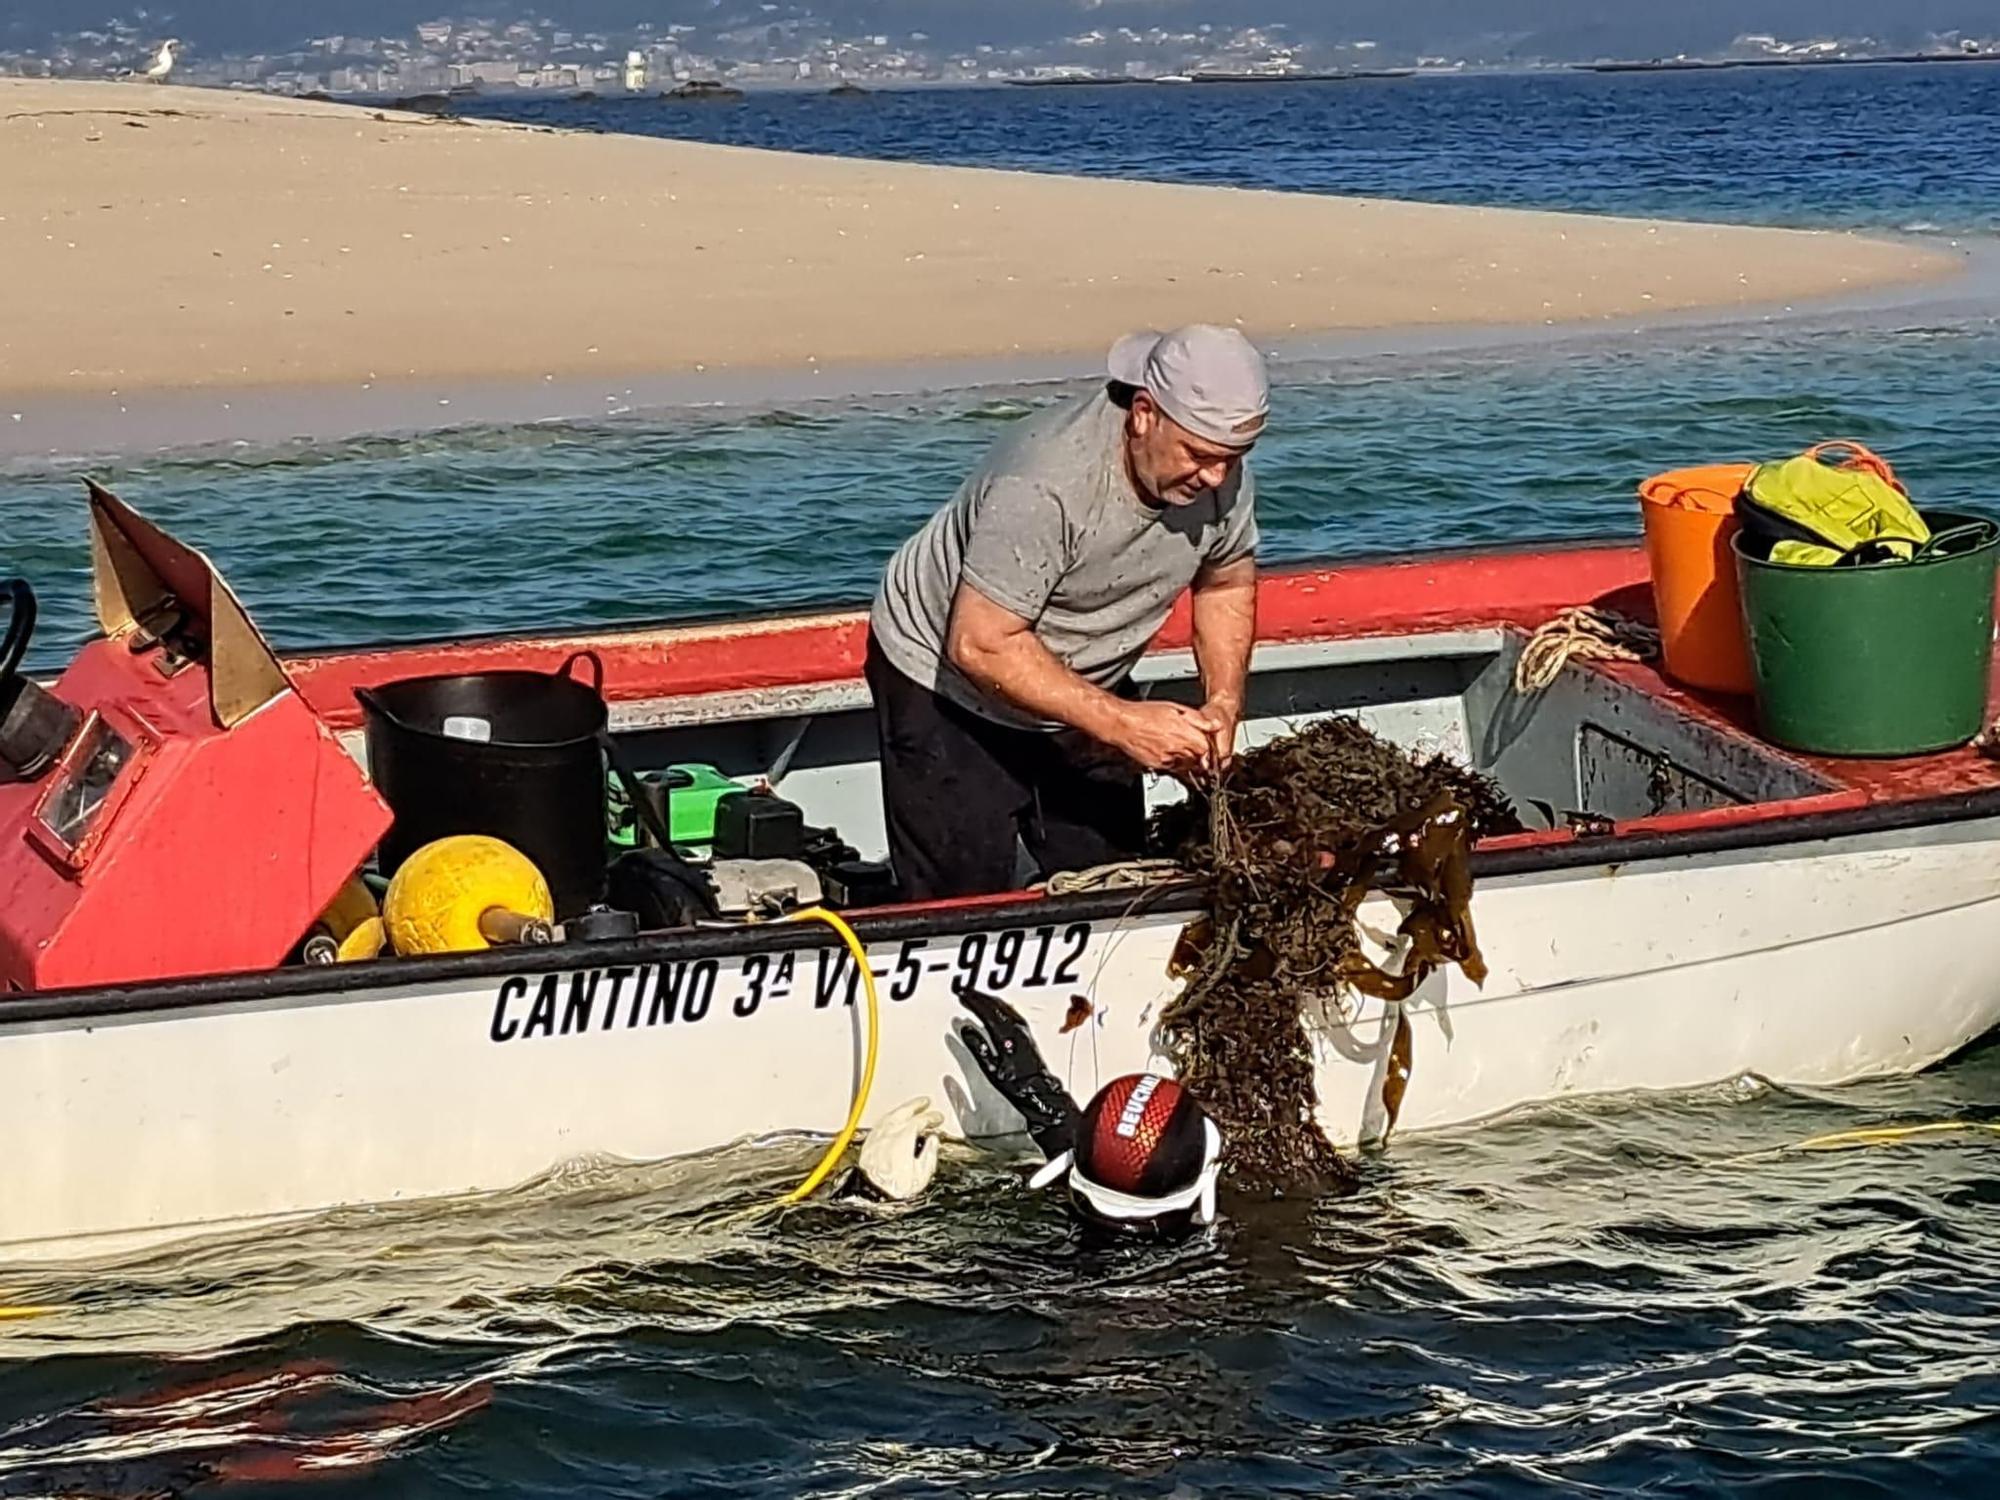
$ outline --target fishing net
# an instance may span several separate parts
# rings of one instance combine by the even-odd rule
[[[1477,984],[1486,974],[1470,918],[1469,852],[1479,838],[1521,828],[1497,783],[1440,755],[1415,756],[1374,735],[1352,717],[1336,715],[1239,757],[1221,781],[1156,814],[1155,843],[1209,887],[1209,915],[1184,934],[1174,965],[1188,983],[1161,1019],[1165,1042],[1178,1072],[1216,1119],[1228,1139],[1226,1171],[1240,1187],[1312,1191],[1351,1180],[1352,1170],[1316,1122],[1313,1054],[1306,1023],[1313,1009],[1337,1005],[1341,985],[1387,1000],[1405,999],[1440,964],[1455,963]],[[1408,950],[1397,972],[1387,972],[1365,954],[1355,922],[1363,898],[1378,890],[1407,904],[1399,930]],[[1409,1020],[1400,1013],[1381,1094],[1386,1118],[1393,1125],[1410,1067]]]

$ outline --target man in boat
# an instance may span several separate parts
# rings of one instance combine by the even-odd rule
[[[1214,1222],[1223,1135],[1192,1094],[1173,1079],[1150,1073],[1128,1074],[1108,1082],[1081,1110],[1047,1067],[1021,1015],[998,997],[968,988],[959,997],[978,1022],[963,1021],[955,1034],[985,1076],[1022,1117],[1046,1161],[1028,1183],[1038,1189],[1066,1180],[1070,1206],[1088,1229],[1122,1238],[1180,1239]],[[924,1097],[902,1104],[869,1133],[852,1185],[879,1198],[907,1200],[921,1193],[935,1174],[943,1116]]]
[[[1105,385],[1018,424],[890,562],[872,610],[865,673],[875,702],[890,862],[905,900],[933,900],[1013,889],[1017,835],[1043,875],[1129,859],[1144,851],[1143,771],[1182,775],[1221,769],[1232,753],[1255,630],[1257,524],[1247,455],[1266,425],[1269,400],[1264,361],[1237,330],[1194,324],[1167,334],[1130,334],[1111,348]],[[1190,588],[1202,706],[1142,700],[1129,681],[1132,668],[1182,592]]]

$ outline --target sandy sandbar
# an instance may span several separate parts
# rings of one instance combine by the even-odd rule
[[[1093,352],[1127,329],[1197,320],[1233,322],[1270,341],[1351,330],[1558,324],[1846,295],[1951,275],[1961,260],[1947,251],[1848,233],[1717,226],[882,163],[381,113],[344,105],[139,83],[0,81],[0,392],[55,395],[319,385],[357,389],[435,380],[535,380],[816,369]]]

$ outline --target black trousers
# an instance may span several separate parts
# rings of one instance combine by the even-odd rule
[[[1077,734],[1018,731],[990,722],[911,680],[887,661],[871,638],[863,670],[875,705],[890,861],[904,901],[923,901],[1001,892],[1015,888],[1017,836],[1042,876],[1138,857],[1144,850],[1146,814],[1140,768]]]

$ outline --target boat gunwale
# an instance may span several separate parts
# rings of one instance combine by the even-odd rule
[[[773,626],[827,627],[867,620],[868,605],[825,603],[581,625],[563,628],[478,631],[385,640],[327,643],[276,652],[288,671],[300,666],[310,670],[341,659],[430,653],[442,649],[618,641],[640,643],[651,637],[673,637],[707,632],[760,631]],[[1356,552],[1341,559],[1295,558],[1273,564],[1259,563],[1259,583],[1284,583],[1334,574],[1384,573],[1412,568],[1531,559],[1598,552],[1644,560],[1643,543],[1627,534],[1605,533],[1523,545],[1498,542],[1476,546],[1398,551]],[[1182,647],[1171,622],[1148,652]]]
[[[631,939],[372,961],[331,967],[307,966],[24,993],[0,998],[0,1036],[18,1027],[75,1021],[131,1019],[215,1006],[243,1006],[304,996],[336,1004],[374,991],[518,976],[839,946],[818,924],[770,922],[654,932]],[[1596,867],[1612,870],[1691,857],[1820,843],[2000,817],[2000,786],[1919,801],[1877,802],[1760,821],[1591,836],[1566,834],[1560,841],[1474,850],[1471,865],[1474,882]],[[951,936],[988,928],[1195,915],[1205,908],[1198,882],[1178,880],[1137,888],[1055,895],[1015,892],[914,906],[856,910],[847,917],[858,937],[869,945]]]
[[[338,732],[358,728],[363,718],[353,690],[410,675],[474,671],[497,662],[534,661],[544,670],[577,650],[596,651],[604,662],[603,692],[611,704],[718,692],[793,688],[860,679],[869,620],[867,607],[642,623],[602,630],[466,635],[431,643],[393,642],[371,647],[280,654],[286,670],[308,704]],[[1366,562],[1303,560],[1259,572],[1259,642],[1409,634],[1455,626],[1523,624],[1579,602],[1579,594],[1601,600],[1644,585],[1645,551],[1634,542],[1576,542],[1534,549],[1498,547],[1380,557]],[[1191,599],[1183,594],[1146,650],[1148,657],[1186,649],[1192,642]],[[1411,580],[1451,593],[1427,608],[1412,608]],[[1331,613],[1325,606],[1337,594],[1341,606]]]

